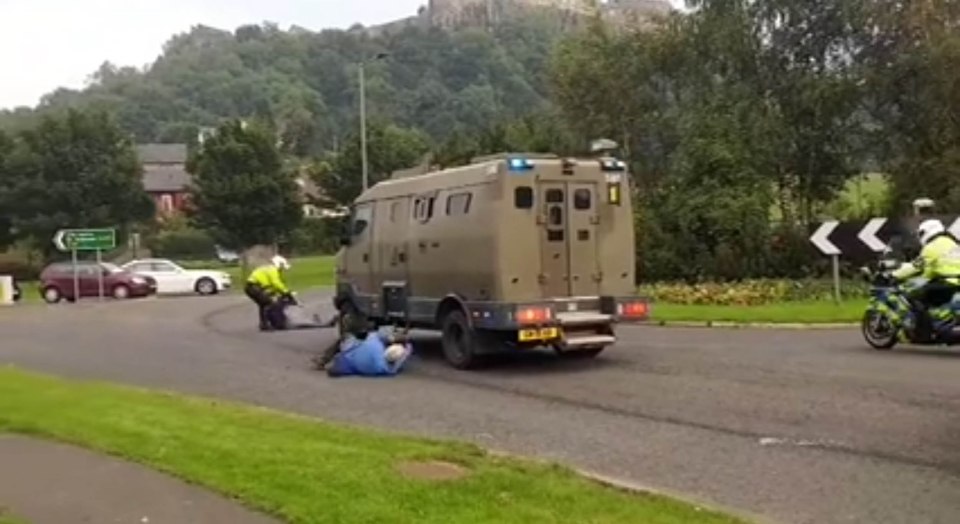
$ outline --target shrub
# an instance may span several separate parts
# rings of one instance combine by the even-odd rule
[[[23,254],[14,252],[8,253],[0,253],[0,275],[11,275],[15,280],[24,281],[37,280],[42,269],[40,261],[32,261]]]
[[[707,282],[695,284],[668,282],[650,284],[641,286],[640,293],[656,301],[671,303],[693,305],[724,305],[751,306],[782,302],[829,300],[833,298],[833,282],[828,280],[745,280],[738,282]],[[867,298],[868,288],[864,282],[850,280],[842,282],[842,292],[845,297]]]
[[[282,246],[282,250],[291,252],[297,255],[303,255],[334,254],[339,248],[339,239],[342,228],[343,219],[329,218],[307,219],[295,230],[291,234],[287,242]]]
[[[152,252],[154,256],[166,258],[187,259],[210,259],[216,254],[215,242],[210,235],[200,230],[189,228],[179,228],[177,229],[160,231],[157,235],[148,241],[147,246]]]

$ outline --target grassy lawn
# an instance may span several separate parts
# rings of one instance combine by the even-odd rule
[[[105,384],[66,380],[0,367],[0,430],[60,440],[131,459],[223,493],[292,523],[335,522],[447,523],[688,523],[740,522],[731,518],[659,496],[629,494],[588,481],[561,467],[488,456],[472,445],[407,438],[326,423],[308,418],[214,400],[188,397]],[[444,460],[464,466],[470,473],[464,478],[444,482],[406,478],[395,469],[401,460]]]
[[[0,506],[0,524],[26,524],[26,522],[20,519],[14,517],[8,513]]]
[[[686,305],[663,303],[653,303],[652,316],[654,321],[673,322],[708,322],[769,323],[793,323],[814,324],[858,322],[861,318],[866,304],[866,300],[848,300],[837,304],[833,302],[788,302],[758,306],[734,306]]]
[[[334,282],[334,256],[315,256],[290,259],[292,267],[284,278],[288,285],[295,290],[304,290],[315,287],[332,286]],[[228,266],[215,262],[192,262],[182,264],[189,269],[217,269],[230,274],[236,289],[242,289],[242,280],[239,266]],[[38,288],[38,282],[26,281],[17,281],[22,290],[24,303],[42,303]]]
[[[334,256],[311,256],[311,257],[290,258],[291,268],[285,275],[285,281],[290,287],[296,290],[302,290],[313,287],[330,286],[334,284]],[[207,263],[197,262],[184,265],[193,269],[214,269],[221,270],[231,275],[236,289],[241,289],[243,280],[240,267],[236,265],[227,266],[213,262]]]

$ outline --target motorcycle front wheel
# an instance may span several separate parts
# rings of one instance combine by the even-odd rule
[[[878,350],[890,350],[897,344],[899,335],[899,328],[895,327],[890,318],[880,312],[867,310],[865,313],[861,325],[864,338],[871,347]]]

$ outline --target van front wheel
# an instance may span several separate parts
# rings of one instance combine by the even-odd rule
[[[442,345],[444,356],[448,363],[456,369],[469,369],[475,367],[478,363],[479,358],[477,352],[478,339],[477,334],[470,326],[464,313],[458,309],[447,313],[442,322]]]

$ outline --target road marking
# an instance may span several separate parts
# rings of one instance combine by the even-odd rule
[[[829,448],[839,447],[844,445],[840,442],[824,439],[813,439],[815,440],[772,437],[763,437],[758,440],[759,445],[767,447],[772,446],[814,447]]]

